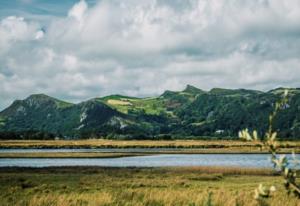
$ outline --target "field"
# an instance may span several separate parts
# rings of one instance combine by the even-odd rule
[[[129,168],[81,167],[24,168],[0,168],[0,206],[90,206],[112,206],[116,205],[139,206],[145,205],[150,206],[186,206],[255,206],[260,204],[253,198],[255,189],[261,183],[267,186],[275,185],[276,191],[271,199],[266,199],[262,205],[279,206],[285,205],[290,206],[300,206],[299,199],[287,195],[283,186],[283,178],[272,169],[239,168],[227,167],[202,167]],[[46,158],[57,157],[63,158],[76,157],[96,158],[119,157],[161,153],[262,153],[267,152],[258,145],[250,142],[236,141],[200,141],[196,140],[158,141],[125,141],[103,140],[88,140],[68,141],[64,140],[50,141],[22,141],[11,140],[7,141],[0,141],[0,148],[175,148],[170,151],[159,150],[154,152],[136,153],[126,153],[76,152],[72,153],[68,152],[18,153],[0,153],[0,162],[2,157],[42,157]],[[286,142],[280,142],[282,148],[280,152],[300,151],[300,142]]]
[[[123,113],[127,114],[129,110],[137,112],[142,111],[148,114],[154,114],[158,115],[161,112],[166,112],[166,108],[164,108],[164,104],[162,100],[158,98],[140,98],[130,97],[118,95],[113,95],[102,98],[98,98],[98,101],[102,102]]]
[[[272,199],[268,200],[268,203],[273,206],[289,205],[294,206],[300,205],[297,199],[288,196],[284,191],[282,184],[282,178],[270,170],[211,167],[167,168],[110,168],[88,167],[64,168],[23,169],[9,168],[4,168],[0,169],[0,205],[31,206],[46,206],[89,205],[93,206],[100,205],[146,205],[150,206],[167,205],[205,205],[228,206],[237,205],[241,206],[246,205],[253,206],[258,204],[253,197],[253,191],[260,182],[268,186],[275,185],[277,189]]]
[[[212,140],[208,141],[200,140],[185,140],[163,141],[153,141],[149,140],[133,141],[128,141],[92,139],[90,140],[48,140],[50,141],[42,140],[14,140],[0,141],[0,148],[124,148],[174,148],[174,150],[175,151],[168,151],[168,153],[192,153],[196,154],[209,153],[265,153],[268,152],[260,146],[262,145],[251,142],[224,140]],[[280,144],[280,152],[285,153],[290,153],[293,151],[300,154],[300,141],[281,141]],[[166,153],[162,151],[163,152],[154,152],[157,153]],[[181,149],[179,150],[175,150],[176,149]]]

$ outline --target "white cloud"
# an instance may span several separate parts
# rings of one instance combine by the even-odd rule
[[[33,34],[35,34],[37,30],[38,24],[34,23],[29,23],[25,21],[23,17],[10,16],[0,21],[0,55],[3,55],[3,53],[10,49],[11,46],[17,43],[23,42],[30,41],[34,39]]]
[[[42,30],[38,30],[40,31],[37,31],[35,35],[35,39],[38,40],[42,39],[44,36],[44,32]]]
[[[243,1],[195,0],[182,1],[132,0],[123,1],[117,0],[103,0],[90,8],[85,1],[81,0],[67,11],[64,17],[54,17],[45,26],[38,20],[30,21],[21,17],[12,16],[2,19],[0,25],[0,80],[1,108],[16,98],[22,98],[32,93],[42,92],[71,101],[79,101],[92,97],[115,93],[146,96],[158,95],[166,89],[183,89],[186,84],[192,84],[204,89],[209,89],[213,87],[247,88],[268,90],[278,86],[299,87],[300,77],[300,2],[296,0],[247,0]]]
[[[81,23],[82,23],[84,16],[85,13],[88,8],[88,7],[87,3],[83,0],[80,0],[80,2],[74,5],[71,9],[68,14],[69,17],[73,17],[74,18]]]
[[[64,56],[64,60],[63,64],[66,69],[69,70],[73,70],[77,68],[78,66],[78,61],[76,57],[71,55],[68,55],[68,54]]]

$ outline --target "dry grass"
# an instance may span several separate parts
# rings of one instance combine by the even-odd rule
[[[71,194],[60,194],[40,196],[36,195],[32,197],[27,205],[34,206],[67,206],[87,205],[91,206],[112,205],[137,205],[135,206],[150,205],[157,206],[161,205],[170,206],[193,205],[208,205],[208,197],[209,193],[201,190],[192,190],[188,189],[183,191],[179,190],[176,191],[170,190],[159,191],[150,189],[136,194],[135,190],[129,190],[123,193],[119,198],[127,197],[125,198],[131,197],[129,202],[123,201],[117,197],[105,192],[93,193]],[[258,205],[251,195],[246,192],[231,192],[220,189],[212,192],[212,205],[217,206],[232,206],[237,205],[256,206]],[[288,199],[287,197],[279,196],[281,197],[276,197],[268,201],[269,205],[277,206],[295,206],[299,205],[296,199]],[[143,202],[138,201],[143,197]]]
[[[265,170],[212,167],[170,168],[109,168],[87,167],[67,167],[65,168],[31,169],[26,169],[4,168],[0,169],[0,197],[1,201],[0,205],[55,206],[87,205],[91,206],[102,205],[129,205],[136,206],[147,205],[151,206],[164,205],[170,206],[193,205],[208,205],[209,193],[211,193],[212,206],[230,206],[234,205],[247,206],[254,206],[258,204],[253,198],[253,191],[259,183],[270,186],[274,184],[277,188],[274,198],[267,201],[271,206],[299,206],[298,200],[288,196],[283,191],[281,176],[276,176],[271,170]]]
[[[174,167],[170,168],[166,167],[161,169],[165,169],[168,173],[181,174],[185,174],[185,173],[197,175],[202,174],[212,174],[233,175],[251,175],[268,176],[277,175],[277,171],[276,173],[273,169],[259,168],[251,168],[235,167],[215,166],[191,166],[189,167]]]
[[[236,140],[168,140],[170,141],[163,140],[159,141],[147,140],[131,140],[127,141],[119,140],[90,139],[88,140],[6,140],[0,141],[0,147],[16,147],[20,146],[29,147],[47,146],[52,147],[97,147],[110,148],[119,147],[123,148],[132,147],[146,147],[146,148],[150,147],[157,148],[155,147],[184,148],[217,148],[240,147],[256,147],[259,146],[251,142],[248,142]],[[300,147],[300,141],[284,141],[280,143],[281,147],[286,148],[296,148]]]
[[[29,200],[28,205],[37,206],[51,206],[58,205],[56,206],[72,205],[76,206],[77,205],[88,205],[93,206],[108,205],[112,203],[112,195],[106,192],[100,192],[98,193],[86,193],[76,194],[78,193],[70,194],[49,194],[41,196],[39,195],[35,195]]]
[[[216,140],[212,141],[196,140],[185,140],[163,141],[153,141],[149,140],[133,141],[110,140],[96,139],[92,139],[88,140],[73,140],[71,141],[65,140],[14,140],[0,141],[0,148],[174,148],[187,149],[189,150],[175,151],[171,151],[167,153],[263,153],[268,151],[261,150],[260,146],[252,142],[237,141],[229,140]],[[300,141],[291,142],[289,141],[280,142],[280,152],[289,153],[294,150],[296,153],[300,153]]]
[[[126,101],[119,100],[109,99],[107,102],[108,104],[113,105],[120,105],[124,106],[124,105],[128,106],[132,105],[132,103],[128,101],[124,100]]]

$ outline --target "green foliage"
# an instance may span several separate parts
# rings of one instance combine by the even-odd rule
[[[0,113],[10,119],[1,129],[2,132],[6,131],[8,132],[37,131],[42,131],[52,133],[58,135],[62,134],[67,138],[68,136],[73,137],[78,133],[79,129],[84,130],[88,130],[96,128],[100,126],[117,113],[117,112],[105,105],[92,100],[75,105],[61,107],[57,107],[57,102],[52,98],[47,98],[43,96],[41,98],[36,96],[32,96],[22,101],[17,101],[12,104],[12,106]]]
[[[5,125],[5,120],[6,122],[5,118],[0,116],[0,127]]]
[[[9,140],[13,139],[18,140],[54,140],[56,136],[53,134],[47,132],[30,130],[29,131],[15,132],[1,132],[0,130],[0,139],[3,140]]]
[[[175,138],[205,137],[232,138],[237,138],[236,134],[243,128],[255,129],[260,137],[268,128],[268,117],[275,103],[283,93],[282,88],[268,92],[262,92],[242,89],[234,90],[215,88],[208,92],[203,91],[189,84],[183,91],[167,91],[158,97],[148,98],[138,98],[119,95],[112,95],[76,104],[67,103],[43,94],[32,95],[24,100],[17,100],[10,106],[0,113],[0,131],[4,132],[38,131],[43,131],[70,138],[86,138],[90,135],[94,137],[126,137],[126,139],[141,137],[148,139],[156,138],[160,135],[166,135]],[[300,126],[300,89],[290,89],[291,97],[283,109],[279,111],[273,122],[273,128],[283,139],[294,139],[299,138]]]

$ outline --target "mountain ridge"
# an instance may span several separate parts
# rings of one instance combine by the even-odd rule
[[[290,91],[289,101],[285,109],[279,113],[279,117],[275,121],[274,126],[283,138],[297,138],[300,131],[300,88],[278,88],[265,92],[255,90],[214,88],[209,91],[205,91],[188,84],[183,91],[172,91],[166,90],[161,96],[143,98],[133,97],[118,94],[101,97],[97,97],[75,104],[42,94],[33,94],[22,100],[15,100],[11,105],[0,112],[0,139],[8,139],[8,133],[18,133],[20,139],[25,132],[53,134],[51,137],[70,138],[80,138],[101,137],[119,139],[170,138],[199,137],[204,136],[236,137],[238,131],[243,128],[256,129],[263,135],[267,127],[269,113],[271,112],[275,102],[279,99],[286,89]]]

